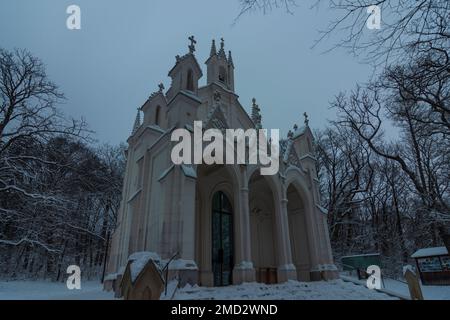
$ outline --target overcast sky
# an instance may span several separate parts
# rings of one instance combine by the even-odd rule
[[[370,66],[361,64],[353,57],[340,50],[322,54],[322,49],[311,49],[315,39],[319,38],[318,30],[324,29],[333,17],[326,9],[312,11],[306,4],[296,8],[294,16],[279,10],[266,15],[255,13],[243,16],[234,26],[233,22],[239,11],[238,0],[137,0],[129,1],[107,0],[0,0],[0,46],[7,49],[26,48],[45,62],[50,79],[58,84],[68,99],[62,107],[66,114],[76,117],[85,117],[100,142],[118,143],[126,140],[131,131],[136,112],[161,81],[168,87],[170,83],[167,73],[175,62],[175,55],[188,53],[188,36],[195,35],[198,42],[196,55],[205,75],[200,84],[206,83],[206,67],[204,63],[208,56],[212,38],[224,37],[226,50],[232,50],[235,67],[235,88],[242,104],[249,112],[252,97],[256,98],[262,110],[264,128],[281,128],[283,136],[295,123],[302,124],[305,110],[310,116],[310,125],[318,129],[327,126],[327,119],[334,118],[334,111],[329,109],[329,103],[340,91],[353,89],[356,83],[367,81],[372,71]],[[82,15],[81,30],[70,31],[66,27],[66,8],[72,4],[80,5]],[[338,39],[329,39],[326,45],[330,45]]]

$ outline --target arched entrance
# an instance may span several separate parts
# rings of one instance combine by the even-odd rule
[[[198,261],[200,281],[200,285],[205,286],[223,286],[232,284],[232,272],[239,253],[239,248],[236,244],[239,240],[237,232],[238,228],[239,207],[237,190],[239,190],[238,181],[232,167],[221,165],[202,165],[197,168],[196,201],[196,243],[196,261]]]
[[[292,260],[296,268],[298,281],[310,281],[310,271],[311,267],[310,260],[309,244],[308,240],[306,222],[306,207],[297,189],[292,183],[287,190],[287,196],[288,202],[287,206],[289,227],[290,243],[291,244]]]
[[[212,263],[214,278],[214,286],[224,286],[232,284],[233,255],[233,216],[231,203],[225,194],[221,191],[214,193],[212,204]]]
[[[251,249],[252,259],[255,269],[257,282],[269,283],[273,283],[277,282],[276,276],[277,272],[277,264],[275,252],[275,212],[274,197],[271,189],[266,179],[258,173],[254,173],[249,182],[249,200],[251,240]]]

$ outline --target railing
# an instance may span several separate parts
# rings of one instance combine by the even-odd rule
[[[161,272],[165,274],[165,294],[167,297],[167,292],[168,278],[169,264],[180,254],[177,252],[171,257],[167,263],[163,268]]]

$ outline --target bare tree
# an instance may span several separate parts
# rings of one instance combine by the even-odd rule
[[[48,80],[43,63],[24,49],[11,52],[0,48],[0,194],[3,199],[11,199],[34,206],[40,203],[49,206],[57,206],[62,200],[56,194],[50,193],[45,187],[37,188],[28,182],[33,180],[35,184],[46,182],[42,180],[44,172],[39,170],[47,170],[54,162],[46,158],[45,154],[35,151],[43,148],[45,143],[54,136],[58,134],[81,137],[85,129],[85,122],[73,120],[67,121],[59,111],[57,105],[65,97],[58,90],[57,86]],[[23,237],[14,239],[0,239],[0,243],[14,245],[23,243],[38,244],[50,252],[52,248],[38,239],[37,234],[29,230]],[[20,212],[15,211],[0,203],[0,212],[4,213],[20,215]]]
[[[450,36],[448,28],[450,8],[449,1],[433,0],[344,0],[328,1],[318,0],[315,5],[323,4],[337,13],[339,17],[333,21],[329,25],[323,32],[317,43],[321,43],[325,39],[332,35],[336,35],[340,38],[334,47],[343,47],[358,55],[363,52],[367,54],[368,60],[373,61],[399,62],[407,55],[411,57],[421,55],[430,51],[438,51],[448,53]],[[381,16],[381,28],[373,30],[366,29],[366,23],[371,17],[371,12],[367,10],[373,6],[377,6],[380,10]]]
[[[43,63],[37,58],[25,50],[17,50],[11,52],[0,48],[0,155],[15,141],[25,137],[44,139],[56,134],[80,135],[86,128],[85,122],[73,120],[67,121],[56,106],[65,97],[58,90],[57,86],[48,79]]]
[[[439,229],[444,239],[447,232],[445,228],[450,221],[448,178],[449,166],[445,161],[448,157],[448,140],[440,135],[429,136],[428,126],[423,126],[412,116],[417,110],[416,106],[410,104],[406,105],[403,100],[395,102],[390,95],[383,91],[382,86],[378,84],[364,89],[358,88],[347,97],[339,96],[334,105],[338,109],[339,115],[338,123],[353,130],[376,155],[396,163],[406,175],[411,183],[412,191],[419,197],[421,205],[416,211],[420,218],[430,224],[435,245],[437,240],[436,234]],[[383,123],[386,123],[386,116],[396,124],[401,131],[401,143],[391,144],[387,143],[383,136]]]
[[[330,219],[329,223],[332,238],[341,240],[341,245],[349,246],[352,241],[352,224],[359,224],[358,220],[354,216],[356,208],[365,201],[365,194],[368,190],[372,182],[374,171],[370,162],[371,150],[359,141],[359,137],[355,135],[345,127],[336,126],[333,128],[327,129],[317,135],[317,153],[319,160],[319,174],[322,182],[324,198],[324,205],[328,210]],[[340,238],[340,233],[345,233],[345,239]]]
[[[384,73],[380,86],[389,90],[390,99],[392,105],[395,110],[391,110],[394,114],[405,108],[398,108],[399,104],[408,107],[407,113],[402,116],[410,116],[416,125],[421,127],[421,130],[427,130],[430,135],[443,135],[448,137],[450,134],[450,69],[445,66],[449,63],[447,57],[432,55],[400,65],[388,67]]]
[[[239,0],[241,9],[239,14],[236,20],[240,18],[242,15],[252,11],[258,10],[261,11],[265,14],[275,9],[282,8],[288,13],[292,14],[293,7],[297,6],[296,0]]]

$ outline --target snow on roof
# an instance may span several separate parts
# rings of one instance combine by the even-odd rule
[[[185,176],[193,178],[197,178],[197,175],[195,170],[192,166],[188,165],[182,164],[181,167]]]
[[[157,131],[161,133],[165,133],[165,130],[160,127],[161,126],[155,125],[148,125],[147,128]]]
[[[142,252],[136,252],[130,255],[128,260],[131,261],[137,260],[145,258],[150,257],[155,260],[160,260],[160,258],[158,254],[154,252],[140,251]]]
[[[193,93],[189,91],[185,90],[181,90],[173,97],[169,103],[170,104],[175,98],[178,94],[181,94],[199,103],[202,103],[202,100],[197,96]]]
[[[293,139],[295,139],[302,135],[306,132],[307,127],[306,126],[302,126],[298,128],[293,134]]]
[[[136,252],[129,256],[128,262],[129,261],[131,261],[130,267],[131,281],[134,282],[142,271],[149,261],[149,260],[153,260],[157,266],[160,262],[161,259],[160,259],[159,255],[154,252]]]
[[[413,258],[425,257],[429,256],[433,256],[448,255],[448,251],[447,251],[446,247],[442,246],[443,247],[437,247],[423,248],[418,250],[410,256]]]

